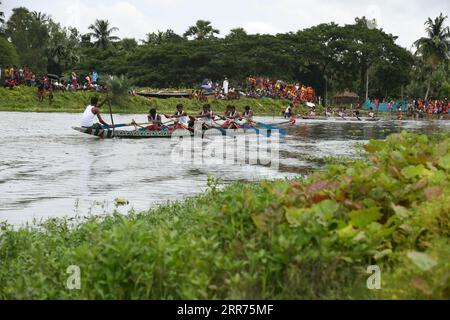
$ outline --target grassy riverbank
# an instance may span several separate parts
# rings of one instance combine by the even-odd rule
[[[91,97],[97,93],[92,92],[55,92],[52,105],[50,106],[47,98],[42,102],[38,101],[36,88],[32,88],[21,86],[12,90],[0,88],[0,111],[41,112],[62,112],[81,113],[89,102]],[[192,114],[200,111],[204,102],[194,100],[177,98],[165,99],[148,99],[141,97],[124,96],[114,99],[112,108],[114,113],[132,114],[147,114],[151,107],[156,107],[160,113],[173,113],[177,104],[181,103],[185,105],[185,109]],[[216,113],[223,112],[228,104],[232,104],[236,106],[239,111],[243,111],[246,105],[251,106],[256,115],[281,115],[287,106],[288,102],[279,100],[269,99],[253,99],[243,98],[239,100],[227,101],[220,100],[218,101],[211,99],[209,102]],[[96,94],[100,97],[104,97],[104,95]]]
[[[432,137],[403,133],[392,135],[385,141],[372,141],[366,146],[367,158],[344,164],[335,164],[305,180],[264,182],[249,184],[236,183],[220,191],[213,180],[209,185],[210,191],[199,197],[163,206],[147,212],[91,218],[74,226],[70,220],[51,220],[38,227],[23,227],[19,231],[3,224],[0,229],[0,299],[64,299],[69,298],[115,299],[351,299],[450,298],[450,134]],[[66,289],[67,267],[78,265],[81,271],[81,289],[72,291]],[[376,264],[381,268],[381,290],[367,290],[367,267]]]

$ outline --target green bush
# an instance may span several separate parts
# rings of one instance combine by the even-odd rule
[[[0,299],[65,299],[70,298],[97,299],[398,299],[403,298],[426,299],[450,299],[449,271],[450,233],[450,136],[445,134],[433,138],[403,132],[389,136],[386,141],[372,141],[364,147],[368,158],[342,164],[329,165],[325,171],[316,173],[307,179],[272,181],[249,184],[236,183],[220,191],[215,180],[208,181],[210,191],[202,196],[163,206],[147,212],[87,218],[85,222],[52,219],[41,225],[24,227],[17,230],[3,223],[0,236]],[[382,271],[382,288],[376,292],[366,289],[368,265],[379,265]],[[68,291],[65,286],[67,278],[66,270],[71,264],[81,267],[81,291]]]

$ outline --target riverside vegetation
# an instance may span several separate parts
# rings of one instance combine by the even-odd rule
[[[93,95],[97,95],[102,99],[106,95],[96,93],[92,91],[62,92],[54,91],[54,99],[50,106],[47,99],[40,103],[37,98],[36,88],[32,88],[23,86],[19,86],[12,90],[0,88],[0,111],[37,112],[59,112],[82,113]],[[198,113],[206,102],[190,99],[177,98],[163,99],[152,99],[150,100],[140,96],[125,95],[121,94],[114,97],[112,108],[114,113],[133,114],[138,114],[147,113],[151,107],[156,107],[160,113],[173,113],[176,109],[176,105],[180,103],[184,104],[186,111],[191,114]],[[208,99],[210,100],[206,103],[210,103],[215,113],[219,113],[224,112],[228,104],[233,104],[241,113],[247,105],[251,106],[256,115],[281,115],[281,112],[285,110],[289,102],[284,100],[266,99],[258,99],[242,98],[239,100],[230,100],[232,101]],[[299,106],[296,110],[303,112],[309,108],[305,106]],[[318,106],[318,110],[322,110],[322,106]]]
[[[44,223],[15,229],[3,223],[0,232],[0,299],[11,299],[235,299],[450,299],[450,133],[427,136],[404,132],[391,135],[384,141],[371,141],[363,147],[366,152],[364,158],[341,164],[328,165],[326,169],[303,179],[268,181],[247,184],[237,183],[220,190],[216,181],[210,180],[208,192],[201,196],[162,206],[147,212],[91,217],[76,223],[68,219],[51,219]],[[381,267],[381,290],[371,290],[366,288],[367,269],[371,264]],[[81,289],[71,291],[66,288],[67,269],[72,264],[81,268]]]

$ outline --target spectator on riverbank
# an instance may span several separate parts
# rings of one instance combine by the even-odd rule
[[[92,73],[92,81],[94,85],[97,84],[98,80],[98,74],[96,70],[94,68],[94,71]]]
[[[227,96],[229,92],[229,82],[226,76],[224,82],[223,80],[223,85],[222,87],[224,95]]]

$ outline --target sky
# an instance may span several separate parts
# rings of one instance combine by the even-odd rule
[[[376,1],[352,0],[230,0],[215,1],[195,0],[72,0],[2,0],[1,8],[8,19],[13,8],[23,6],[33,11],[39,11],[51,15],[54,20],[65,26],[74,26],[83,32],[88,32],[88,26],[98,19],[108,19],[112,25],[119,28],[117,35],[122,38],[126,37],[144,40],[147,33],[170,29],[181,35],[199,19],[211,21],[213,26],[221,31],[221,36],[226,35],[232,28],[243,27],[249,34],[262,33],[274,34],[300,30],[322,23],[335,22],[342,25],[353,23],[355,17],[364,16],[377,19],[378,28],[399,37],[396,43],[410,50],[414,41],[425,35],[424,23],[428,17],[437,17],[441,12],[447,15],[450,11],[450,0],[380,0]]]

